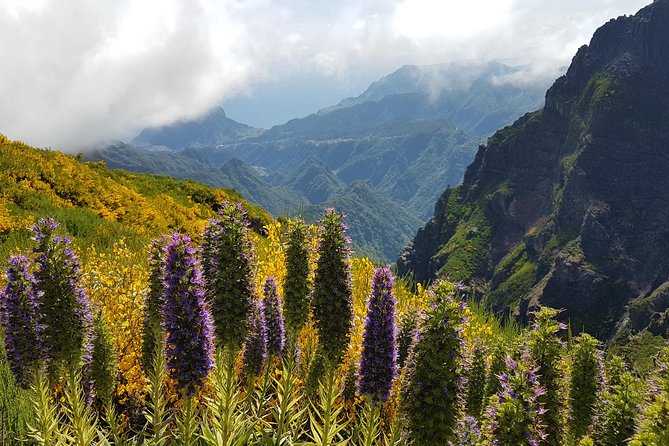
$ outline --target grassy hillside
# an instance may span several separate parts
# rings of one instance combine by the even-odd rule
[[[182,181],[162,176],[139,174],[107,169],[103,162],[88,163],[56,151],[37,149],[0,135],[0,258],[6,257],[9,252],[27,245],[30,235],[28,229],[40,216],[52,216],[59,220],[81,245],[94,245],[104,248],[123,237],[131,245],[142,246],[152,237],[172,231],[181,231],[194,235],[200,234],[207,219],[213,216],[218,204],[227,200],[243,202],[259,228],[271,218],[262,208],[246,203],[239,194],[230,190],[217,189],[191,181]]]

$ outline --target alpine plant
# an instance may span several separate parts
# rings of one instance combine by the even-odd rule
[[[242,355],[242,373],[249,379],[259,376],[263,370],[267,357],[267,328],[261,302],[258,300],[254,300],[251,307],[251,310],[247,324],[248,328],[244,345],[244,349]]]
[[[81,283],[81,273],[78,259],[70,248],[71,240],[66,237],[55,236],[54,231],[60,226],[53,218],[39,220],[32,230],[37,244],[35,249],[37,269],[35,273],[35,284],[40,301],[41,323],[45,356],[49,365],[50,376],[54,379],[56,373],[63,370],[74,370],[83,364],[90,364],[90,354],[91,346],[88,342],[92,326],[92,319],[89,302]]]
[[[416,338],[417,330],[419,319],[419,314],[414,308],[406,311],[402,319],[397,336],[397,363],[399,368],[403,367]]]
[[[486,383],[486,362],[487,350],[480,342],[473,346],[466,359],[467,365],[467,386],[466,409],[467,414],[475,418],[479,417],[484,406],[484,398]]]
[[[284,348],[285,336],[284,320],[282,306],[278,296],[277,287],[274,277],[268,277],[265,282],[263,289],[264,298],[263,301],[263,314],[265,319],[267,334],[267,356],[281,357]]]
[[[207,292],[215,325],[216,337],[221,344],[235,351],[240,348],[246,333],[247,323],[255,293],[252,274],[253,268],[253,248],[248,233],[249,220],[240,203],[232,204],[225,202],[221,208],[217,219],[210,220],[209,225],[204,234],[203,261]]]
[[[351,252],[349,239],[346,235],[346,227],[342,222],[343,214],[337,214],[333,209],[327,209],[321,222],[319,242],[319,256],[315,273],[313,302],[315,325],[318,332],[320,345],[325,358],[331,365],[337,364],[341,361],[349,343],[352,324],[353,310],[350,261]]]
[[[663,351],[659,356],[656,370],[651,382],[651,388],[648,393],[648,400],[644,406],[637,428],[637,431],[629,445],[634,446],[657,445],[665,445],[669,444],[669,347],[665,347]]]
[[[11,257],[6,272],[7,285],[0,295],[0,326],[4,332],[4,342],[10,369],[17,383],[24,388],[28,388],[32,377],[41,359],[41,332],[38,297],[36,294],[34,277],[29,273],[29,260],[24,256],[17,255]]]
[[[561,359],[565,350],[563,341],[558,337],[558,332],[567,329],[566,325],[556,321],[555,318],[558,314],[558,310],[546,307],[542,307],[535,315],[535,321],[530,328],[528,338],[528,346],[538,368],[539,382],[543,389],[543,393],[538,400],[545,410],[541,420],[545,426],[545,437],[542,444],[549,446],[562,446],[563,442],[565,421],[566,394],[564,390],[566,383],[564,379]]]
[[[153,240],[151,244],[151,253],[149,259],[150,272],[149,281],[149,291],[146,300],[144,312],[142,346],[142,366],[147,375],[151,373],[154,359],[159,350],[163,347],[164,332],[162,324],[164,297],[164,255],[167,242],[167,237],[163,237]]]
[[[296,337],[302,327],[306,324],[309,311],[309,295],[310,291],[309,276],[309,254],[307,240],[307,229],[303,221],[296,221],[291,228],[286,252],[286,275],[284,283],[284,304],[286,327],[291,336]]]
[[[377,268],[372,279],[372,292],[369,300],[363,335],[361,360],[358,372],[358,391],[360,395],[368,395],[373,403],[384,402],[388,399],[396,372],[397,364],[397,353],[395,323],[395,300],[393,294],[393,278],[389,268]]]
[[[101,310],[97,309],[94,313],[93,322],[93,334],[91,342],[92,348],[92,353],[90,373],[93,383],[95,395],[103,405],[111,403],[114,394],[116,377],[117,373],[116,366],[116,356],[113,347],[111,334],[106,324]]]
[[[597,398],[602,382],[602,373],[600,361],[600,353],[597,348],[598,341],[588,334],[584,333],[575,338],[572,356],[573,356],[570,379],[569,394],[569,412],[568,423],[569,433],[572,441],[578,441],[587,434],[592,423]]]
[[[213,331],[211,318],[205,300],[205,288],[199,262],[189,237],[175,232],[171,237],[165,248],[163,324],[167,335],[166,346],[166,359],[168,376],[175,380],[179,391],[184,397],[192,397],[202,388],[213,366]]]
[[[439,283],[433,294],[431,305],[421,326],[416,341],[405,366],[400,406],[403,411],[409,433],[410,443],[416,446],[444,444],[454,440],[458,408],[461,404],[463,378],[462,373],[463,351],[462,327],[466,306],[453,300],[453,292],[446,283]]]
[[[493,397],[484,415],[483,427],[484,435],[483,446],[537,446],[543,443],[544,435],[541,420],[545,410],[539,399],[544,393],[539,383],[538,370],[530,354],[525,351],[517,361],[507,357],[506,362],[508,371],[498,376],[501,389],[497,395]]]

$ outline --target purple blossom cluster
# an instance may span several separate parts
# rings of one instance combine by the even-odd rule
[[[202,388],[213,366],[213,332],[212,321],[205,300],[205,286],[196,252],[189,237],[175,232],[165,247],[164,288],[163,326],[167,334],[166,355],[168,375],[176,380],[180,392],[189,398]]]
[[[29,260],[24,256],[15,255],[10,258],[6,274],[7,284],[0,296],[0,325],[4,331],[4,340],[10,369],[15,377],[17,383],[25,389],[30,384],[31,374],[38,365],[41,359],[42,347],[39,301],[39,293],[35,289],[35,279],[29,271]]]
[[[501,388],[493,402],[486,410],[484,426],[486,435],[492,444],[508,444],[532,446],[536,446],[545,440],[546,436],[541,420],[546,410],[539,400],[546,392],[540,385],[534,360],[528,352],[524,352],[518,361],[508,357],[505,359],[506,370],[498,376]]]
[[[37,255],[35,259],[37,270],[35,274],[35,286],[40,295],[41,313],[42,317],[40,322],[43,329],[43,343],[45,355],[52,375],[62,366],[68,369],[77,368],[83,359],[84,365],[90,364],[91,345],[89,341],[91,336],[92,320],[88,298],[81,284],[81,272],[78,259],[70,248],[71,242],[69,238],[54,236],[53,232],[58,228],[58,223],[50,218],[40,219],[33,229],[34,239],[39,244],[34,250]]]
[[[463,420],[457,422],[456,429],[456,442],[449,444],[460,446],[479,446],[482,438],[481,426],[479,422],[475,417],[469,416],[465,416]]]
[[[264,297],[263,304],[263,313],[267,329],[267,354],[281,357],[284,348],[285,340],[285,332],[282,306],[278,295],[276,282],[274,277],[268,277],[265,282],[263,290]]]
[[[258,299],[253,301],[248,322],[248,328],[246,336],[242,358],[243,370],[243,374],[249,378],[257,376],[261,373],[265,364],[267,356],[267,328],[262,305]]]
[[[389,396],[397,366],[397,352],[395,322],[395,300],[393,294],[393,278],[389,268],[377,268],[374,272],[372,284],[372,292],[368,304],[368,310],[365,322],[362,346],[362,357],[358,371],[358,392],[362,395],[369,395],[373,403],[386,401]]]

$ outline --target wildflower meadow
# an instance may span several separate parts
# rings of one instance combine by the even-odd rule
[[[261,235],[250,229],[248,215],[240,204],[225,203],[200,235],[168,233],[143,250],[129,249],[121,239],[107,252],[75,248],[56,220],[43,218],[34,225],[32,250],[12,255],[7,262],[0,297],[0,444],[54,445],[325,446],[461,445],[669,446],[669,347],[653,358],[653,370],[636,371],[586,332],[574,336],[570,327],[559,321],[559,309],[536,308],[531,321],[523,327],[511,320],[499,320],[469,298],[467,287],[441,280],[426,288],[394,275],[390,269],[353,256],[343,214],[327,209],[317,227],[290,220],[270,222]]]

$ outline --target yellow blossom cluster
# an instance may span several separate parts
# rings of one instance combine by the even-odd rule
[[[277,285],[277,289],[280,297],[283,298],[283,286],[286,273],[285,245],[284,240],[286,236],[285,231],[286,227],[281,222],[277,221],[269,224],[264,227],[266,236],[262,237],[255,233],[252,233],[252,238],[255,248],[256,260],[255,283],[255,288],[258,294],[262,296],[262,292],[265,281],[268,277],[274,277]]]
[[[78,240],[85,239],[86,244],[94,243],[107,246],[121,237],[141,239],[143,243],[157,236],[176,231],[185,233],[197,239],[203,231],[207,219],[214,216],[216,207],[224,201],[242,201],[252,218],[264,223],[272,220],[265,211],[244,201],[236,191],[217,189],[191,181],[182,181],[163,176],[140,174],[108,169],[103,162],[82,162],[81,157],[72,157],[56,151],[36,149],[17,141],[11,141],[3,136],[0,140],[0,234],[11,230],[24,229],[31,223],[25,219],[35,219],[46,215],[56,217]]]
[[[145,254],[133,252],[126,247],[124,241],[120,240],[109,253],[98,252],[92,246],[85,256],[87,261],[84,267],[84,283],[92,303],[102,310],[104,319],[108,326],[112,335],[114,349],[116,353],[119,376],[116,392],[122,402],[129,397],[142,398],[146,384],[141,365],[142,353],[142,339],[143,307],[146,296],[149,273]]]

